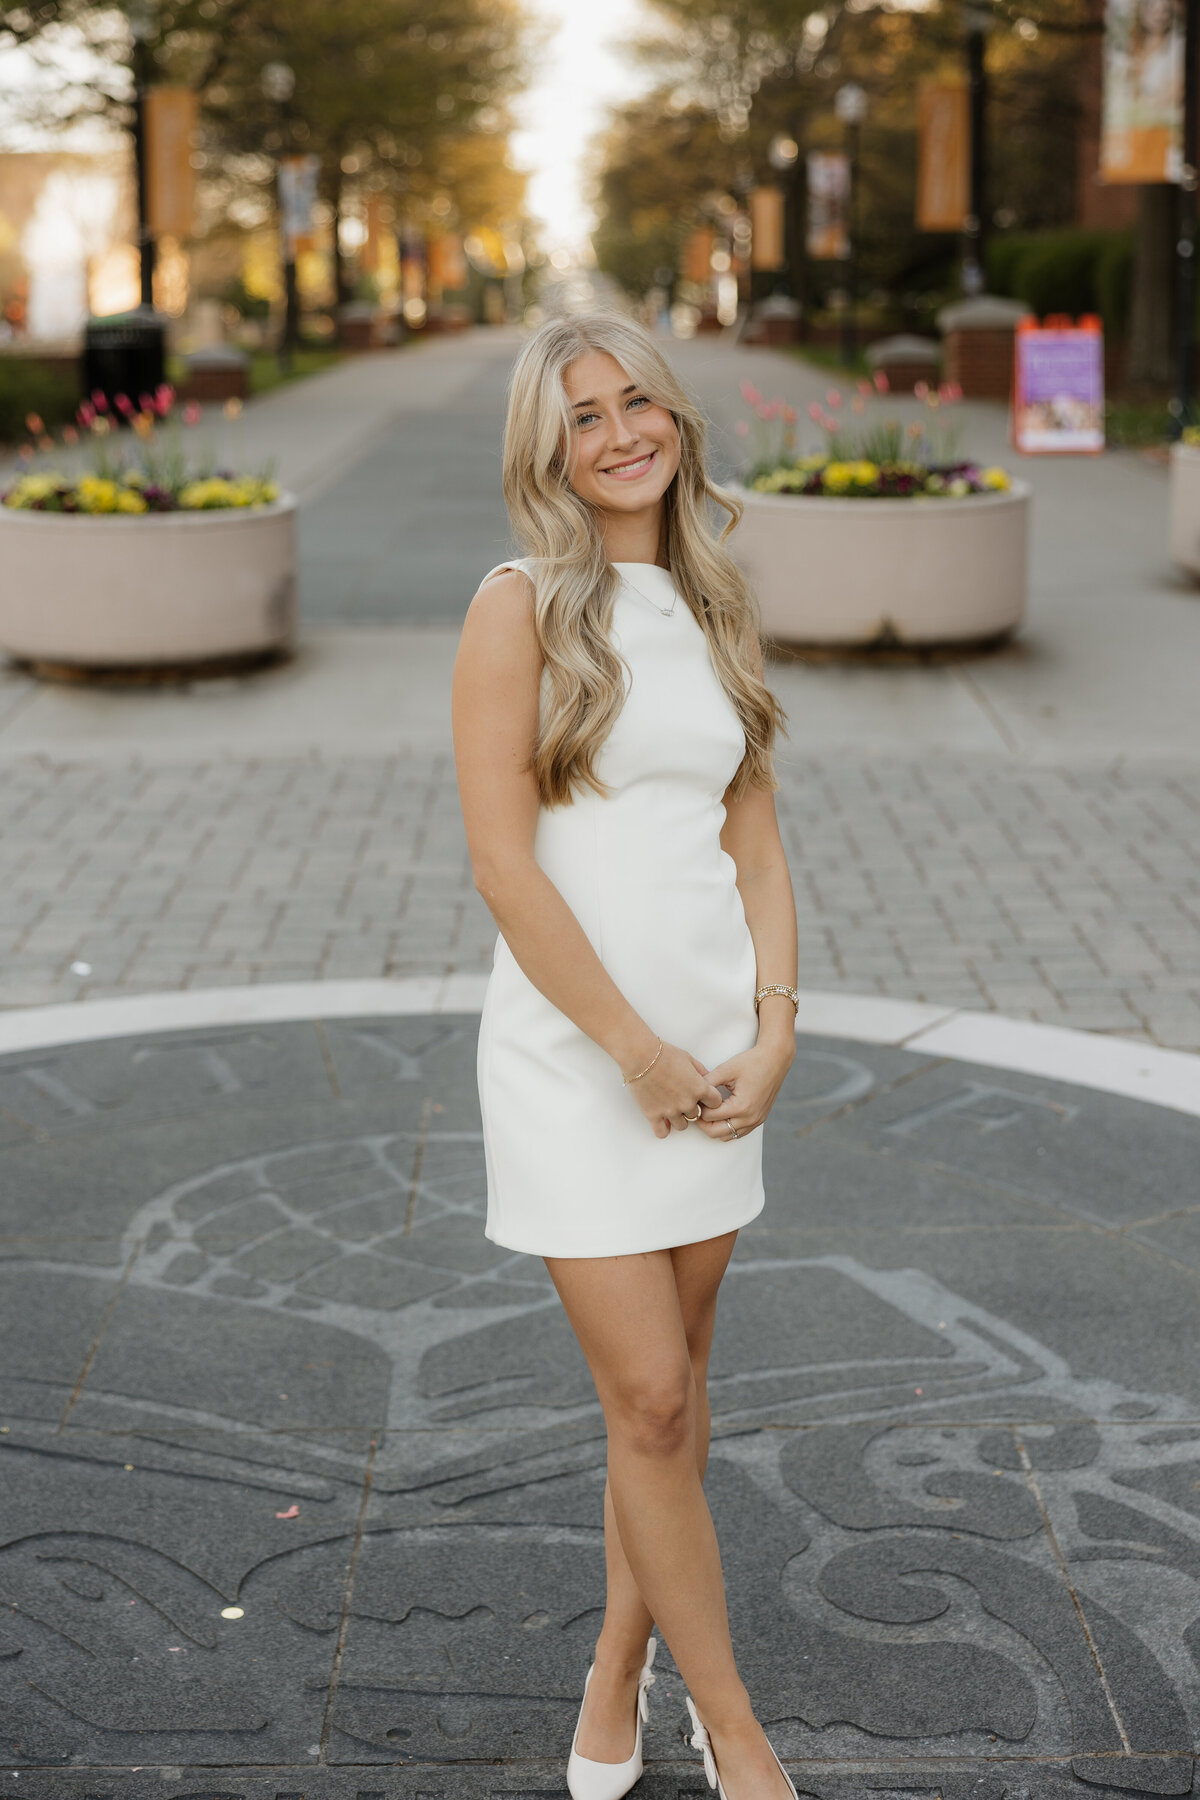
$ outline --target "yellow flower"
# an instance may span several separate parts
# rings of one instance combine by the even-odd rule
[[[119,513],[128,514],[139,514],[148,511],[148,505],[144,497],[134,489],[127,488],[117,494],[116,509]]]
[[[1007,471],[1000,467],[994,466],[982,471],[980,479],[985,488],[995,490],[1008,490],[1011,486],[1011,479]]]
[[[948,488],[949,494],[953,497],[964,497],[972,492],[970,484],[966,479],[960,477],[951,481]]]
[[[140,489],[148,485],[148,477],[143,470],[135,468],[128,468],[123,471],[123,481],[127,487]]]
[[[92,476],[85,476],[80,479],[77,489],[77,500],[82,511],[89,513],[111,513],[117,509],[118,497],[118,488],[115,481]]]
[[[53,494],[63,484],[63,478],[56,473],[45,472],[40,474],[31,474],[21,478],[7,496],[6,505],[16,508],[29,508]]]
[[[1190,446],[1200,446],[1200,426],[1193,425],[1185,427],[1182,433],[1182,442]]]
[[[826,490],[832,492],[843,492],[854,483],[853,465],[843,462],[830,462],[825,466],[823,474],[823,484]]]

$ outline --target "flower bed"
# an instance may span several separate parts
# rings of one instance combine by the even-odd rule
[[[874,383],[861,382],[849,410],[862,424],[846,426],[838,391],[808,409],[827,440],[823,451],[797,454],[797,411],[781,401],[768,402],[746,383],[742,395],[754,410],[755,424],[738,427],[755,452],[740,495],[746,510],[730,546],[757,590],[765,632],[780,644],[840,648],[993,644],[1010,634],[1023,616],[1026,589],[1028,488],[999,467],[982,465],[958,455],[955,433],[941,416],[958,398],[956,390],[918,384],[917,397],[925,402],[924,417],[904,427],[891,418],[874,424],[867,408],[887,391],[886,379],[877,373]]]
[[[291,648],[295,627],[295,502],[265,473],[250,475],[219,467],[213,454],[195,460],[186,454],[170,388],[136,406],[116,401],[132,428],[129,441],[119,439],[98,395],[80,410],[80,428],[67,427],[61,448],[75,453],[85,434],[93,440],[94,468],[83,473],[28,467],[1,498],[0,559],[6,577],[0,589],[0,649],[43,674],[136,672],[141,677],[240,667],[274,658]],[[42,453],[59,449],[33,416],[27,422]],[[183,409],[183,433],[200,422],[199,407]]]

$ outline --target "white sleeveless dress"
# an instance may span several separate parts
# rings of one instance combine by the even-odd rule
[[[653,1032],[689,1051],[709,1069],[755,1044],[756,959],[730,856],[720,847],[724,793],[744,755],[743,727],[714,670],[705,634],[665,570],[655,565],[618,563],[611,640],[630,668],[624,705],[596,760],[610,795],[576,791],[574,802],[539,813],[534,850],[536,860],[562,894],[615,983]],[[712,1139],[694,1126],[658,1139],[612,1058],[534,988],[499,935],[480,1022],[477,1065],[487,1177],[486,1237],[513,1250],[561,1258],[632,1254],[704,1240],[743,1226],[763,1209],[761,1129],[739,1138]]]

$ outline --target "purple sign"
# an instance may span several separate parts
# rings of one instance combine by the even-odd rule
[[[1016,332],[1013,435],[1016,449],[1028,453],[1052,451],[1096,451],[1104,448],[1103,336],[1097,329],[1026,329]]]

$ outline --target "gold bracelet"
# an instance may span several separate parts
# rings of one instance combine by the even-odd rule
[[[777,994],[785,996],[792,1000],[794,1008],[794,1013],[798,1013],[799,998],[798,991],[795,987],[778,984],[771,984],[760,987],[756,992],[754,1001],[756,1012],[759,1010],[761,999],[770,994]]]
[[[660,1037],[657,1049],[654,1056],[644,1069],[631,1076],[623,1077],[623,1082],[626,1086],[631,1082],[639,1079],[652,1068],[662,1052],[664,1045]]]

